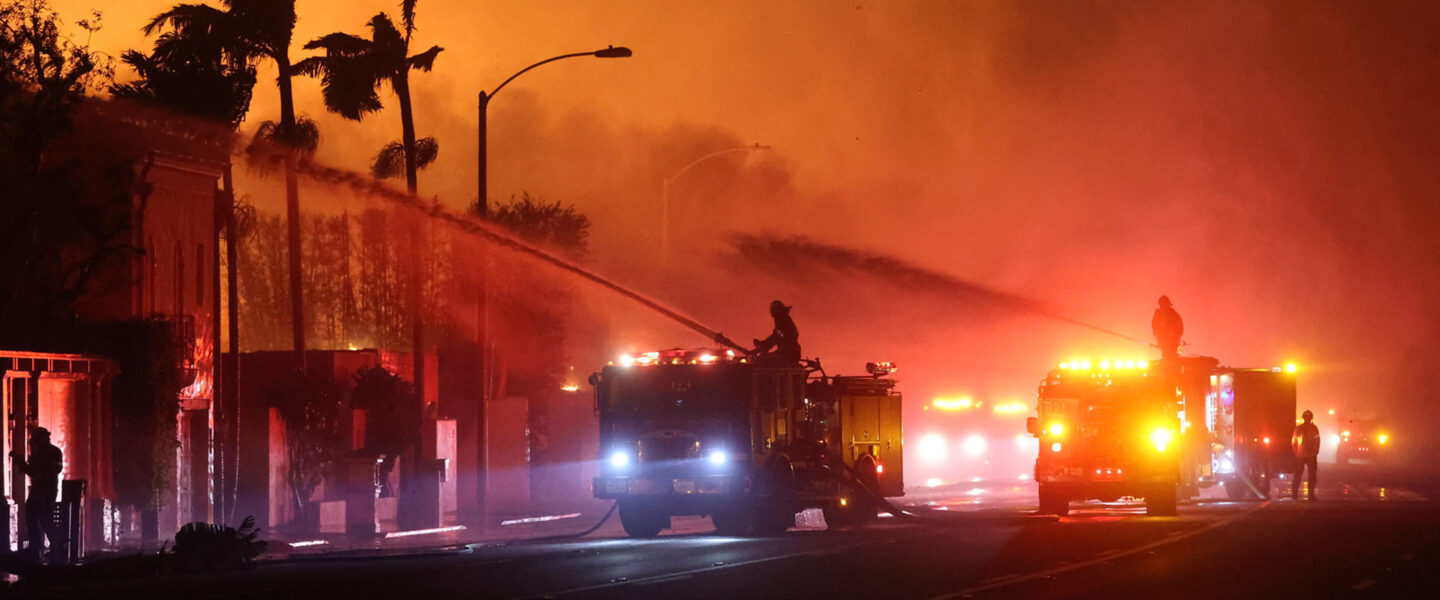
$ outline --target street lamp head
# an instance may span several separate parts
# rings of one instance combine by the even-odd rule
[[[632,56],[632,51],[627,47],[615,47],[612,45],[604,49],[597,50],[592,54],[598,58],[626,58]]]

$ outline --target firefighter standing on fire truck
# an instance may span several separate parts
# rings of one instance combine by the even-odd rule
[[[759,339],[754,340],[756,350],[767,353],[766,356],[771,357],[778,362],[793,364],[801,361],[801,350],[798,340],[798,330],[793,320],[789,315],[791,308],[779,300],[775,300],[770,304],[769,311],[774,321],[774,328],[771,335],[763,340]],[[773,347],[775,352],[769,352]]]
[[[1184,330],[1183,322],[1180,315],[1174,308],[1168,296],[1163,295],[1158,298],[1158,307],[1155,311],[1152,318],[1152,331],[1164,359],[1171,359],[1178,358],[1178,350]]]
[[[1315,501],[1316,474],[1317,458],[1321,441],[1318,427],[1312,423],[1313,414],[1309,409],[1302,413],[1303,422],[1295,427],[1292,437],[1292,447],[1296,460],[1295,477],[1293,481],[1291,497],[1297,500],[1301,481],[1301,477],[1307,468],[1309,476],[1307,498]]]

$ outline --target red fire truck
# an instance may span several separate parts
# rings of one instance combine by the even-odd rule
[[[903,495],[901,400],[888,363],[870,363],[868,376],[826,376],[817,363],[781,364],[725,350],[673,350],[621,356],[618,362],[591,376],[599,416],[601,473],[592,483],[595,497],[617,500],[622,526],[631,537],[651,537],[668,527],[673,515],[710,515],[720,533],[779,533],[794,525],[795,513],[807,507],[821,508],[829,525],[857,524],[875,516],[879,496]]]
[[[1198,488],[1221,483],[1232,497],[1267,496],[1273,475],[1289,469],[1288,438],[1294,425],[1295,382],[1293,366],[1270,369],[1239,369],[1219,366],[1218,360],[1208,357],[1185,357],[1169,360],[1079,360],[1062,363],[1048,374],[1038,389],[1037,416],[1027,420],[1027,430],[1041,440],[1035,470],[1041,512],[1066,515],[1072,500],[1113,501],[1123,497],[1145,498],[1148,515],[1175,515],[1177,498],[1197,495]]]

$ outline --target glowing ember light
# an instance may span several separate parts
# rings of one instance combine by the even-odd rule
[[[843,507],[848,505],[848,499],[842,497],[840,500],[839,504]]]
[[[578,392],[580,389],[578,385],[571,384],[567,385],[561,386],[561,390],[567,392]]]
[[[971,398],[965,397],[960,398],[937,398],[933,400],[931,405],[939,410],[954,411],[966,410],[972,408],[975,404]]]

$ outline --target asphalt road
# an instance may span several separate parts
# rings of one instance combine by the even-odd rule
[[[413,556],[357,560],[308,560],[262,567],[244,573],[41,590],[40,597],[329,598],[838,598],[1192,598],[1307,597],[1440,598],[1440,477],[1375,472],[1365,467],[1323,470],[1318,501],[1231,502],[1208,498],[1183,504],[1178,517],[1146,517],[1140,503],[1077,504],[1067,518],[1036,517],[1033,485],[924,490],[907,498],[927,519],[883,519],[863,530],[826,530],[814,515],[802,515],[800,526],[777,538],[734,538],[711,535],[708,518],[676,518],[675,529],[654,540],[626,540],[613,522],[585,539],[461,547]]]

